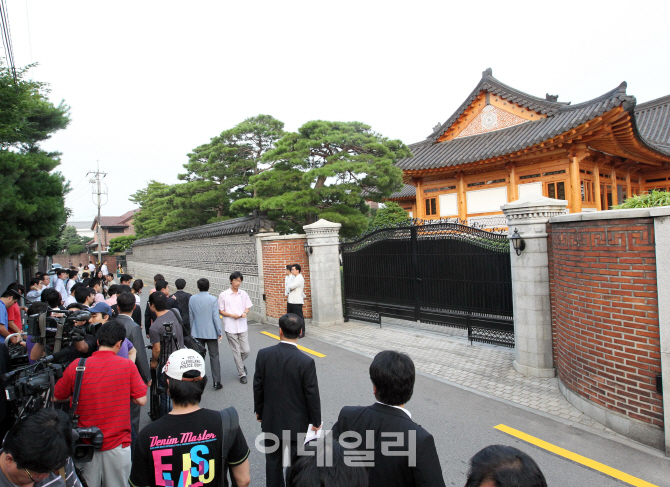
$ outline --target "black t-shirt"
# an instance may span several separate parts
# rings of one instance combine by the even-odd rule
[[[141,430],[136,441],[129,483],[136,487],[171,486],[175,487],[195,484],[199,482],[208,487],[222,487],[226,485],[221,456],[222,440],[222,425],[220,412],[206,409],[201,409],[194,412],[182,415],[169,414],[150,424]],[[239,430],[227,456],[227,464],[233,467],[242,463],[248,458],[249,449],[241,429]],[[183,478],[186,471],[189,478]]]

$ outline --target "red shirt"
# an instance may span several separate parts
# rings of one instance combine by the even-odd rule
[[[8,320],[12,320],[17,327],[21,330],[22,328],[21,314],[19,305],[16,303],[8,309]],[[10,334],[14,332],[10,330]]]
[[[78,427],[96,426],[102,430],[104,437],[102,451],[109,450],[121,445],[125,447],[130,445],[131,439],[130,408],[131,398],[140,398],[146,395],[147,388],[138,372],[135,364],[129,360],[117,356],[111,351],[97,351],[87,359],[76,414],[80,415]],[[73,395],[78,359],[70,364],[55,386],[54,396],[58,400],[69,398]]]

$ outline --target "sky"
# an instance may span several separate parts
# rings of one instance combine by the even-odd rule
[[[309,120],[361,121],[386,137],[412,143],[426,138],[436,124],[445,122],[476,86],[484,69],[491,67],[497,80],[533,95],[559,94],[559,101],[582,102],[596,97],[627,81],[629,91],[639,103],[670,94],[670,30],[667,25],[670,1],[563,1],[559,3],[531,1],[477,2],[367,0],[327,2],[307,1],[128,1],[6,0],[16,66],[38,63],[29,77],[49,83],[54,104],[64,100],[71,108],[71,124],[41,145],[44,149],[63,153],[59,169],[73,186],[65,204],[74,212],[70,220],[92,220],[97,213],[86,174],[99,163],[109,194],[101,215],[118,216],[136,206],[127,198],[152,180],[175,184],[190,151],[250,116],[269,114],[285,122],[285,130],[294,131]]]

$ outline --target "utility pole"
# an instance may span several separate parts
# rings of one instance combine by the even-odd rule
[[[97,195],[97,229],[98,251],[98,262],[102,263],[102,242],[101,219],[101,206],[107,202],[101,203],[101,195],[107,195],[106,187],[103,192],[101,185],[101,179],[105,177],[108,173],[101,172],[99,168],[99,161],[97,161],[97,171],[88,171],[87,176],[92,175],[95,176],[88,180],[94,185],[92,195]],[[95,189],[97,184],[97,190]]]

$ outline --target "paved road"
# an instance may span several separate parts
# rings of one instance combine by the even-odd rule
[[[580,427],[553,419],[451,386],[427,376],[418,376],[413,399],[407,405],[414,420],[434,435],[447,486],[463,486],[466,474],[468,459],[482,447],[492,444],[512,445],[530,454],[539,464],[551,486],[582,487],[630,485],[531,445],[493,428],[500,424],[506,425],[659,486],[670,486],[670,461],[657,452],[642,446],[637,447],[595,434]],[[330,429],[340,409],[346,405],[368,405],[374,402],[368,374],[370,358],[327,343],[309,338],[309,329],[308,337],[300,341],[301,345],[324,354],[325,358],[315,358],[320,386],[324,426]],[[245,385],[239,383],[230,351],[225,341],[220,345],[224,389],[216,391],[209,385],[202,401],[202,407],[217,409],[233,406],[238,410],[242,429],[252,450],[250,458],[253,486],[265,486],[264,457],[253,446],[255,437],[260,433],[260,424],[255,421],[251,379],[258,349],[276,344],[276,340],[259,333],[264,330],[277,335],[277,328],[273,326],[253,325],[250,329],[251,357],[246,361],[250,377],[249,384]],[[143,414],[142,423],[146,424],[149,420],[146,414],[147,406]]]

